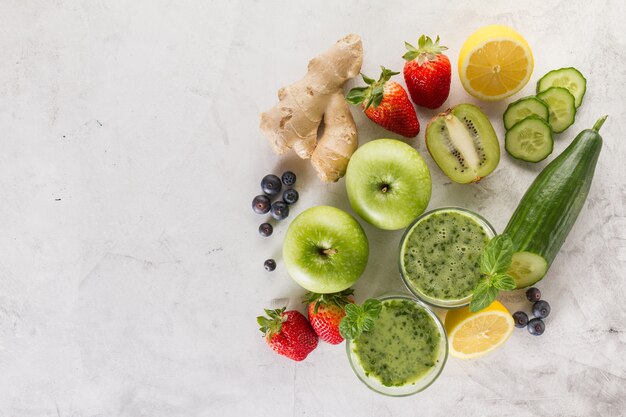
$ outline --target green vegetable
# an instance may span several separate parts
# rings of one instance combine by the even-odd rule
[[[513,253],[513,244],[510,237],[506,234],[501,234],[492,239],[485,247],[481,255],[480,264],[481,272],[486,276],[477,283],[474,289],[472,299],[469,306],[470,312],[477,312],[490,305],[496,298],[500,290],[510,290],[515,289],[515,280],[505,272],[511,265]]]
[[[575,97],[575,107],[577,108],[581,105],[586,89],[586,79],[578,70],[572,67],[556,69],[549,72],[540,79],[537,84],[537,94],[552,87],[564,87]]]
[[[566,88],[558,87],[552,87],[537,94],[537,97],[548,104],[549,112],[548,122],[555,133],[561,133],[574,123],[576,110],[574,97]]]
[[[363,331],[370,331],[373,329],[375,321],[378,317],[382,308],[382,303],[376,299],[367,299],[362,306],[355,304],[347,304],[345,307],[346,316],[341,320],[339,327],[340,333],[345,340],[352,340],[358,338]]]
[[[503,120],[506,131],[510,129],[518,122],[530,116],[537,116],[547,121],[549,116],[549,110],[546,103],[534,96],[528,96],[520,99],[509,104],[503,116]]]
[[[537,116],[529,116],[516,124],[506,132],[505,139],[505,149],[514,158],[529,162],[538,162],[546,158],[553,151],[553,140],[551,127],[541,118]]]
[[[511,237],[515,252],[512,258],[511,266],[507,271],[515,280],[516,288],[528,287],[543,278],[564,242],[583,206],[589,191],[598,158],[602,145],[602,138],[598,132],[607,116],[602,116],[591,129],[583,130],[562,153],[543,169],[526,192],[505,229],[505,233]]]

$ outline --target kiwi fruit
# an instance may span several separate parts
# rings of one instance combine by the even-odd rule
[[[500,157],[500,148],[498,139],[492,125],[486,115],[477,107],[471,104],[460,104],[436,116],[429,122],[426,132],[426,142],[427,148],[432,157],[444,174],[454,181],[461,184],[477,182],[489,174],[497,167]]]

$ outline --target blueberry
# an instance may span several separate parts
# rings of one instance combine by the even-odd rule
[[[512,315],[515,323],[516,328],[521,328],[525,327],[528,323],[528,317],[526,313],[521,311],[518,311]]]
[[[270,211],[271,202],[270,200],[267,196],[263,195],[258,195],[253,199],[252,206],[252,207],[255,213],[260,214],[264,214]]]
[[[298,201],[299,196],[298,192],[294,189],[288,189],[283,192],[282,197],[283,201],[288,204],[293,204]]]
[[[295,184],[296,180],[296,176],[293,172],[289,171],[287,171],[282,174],[282,183],[287,186],[292,186]]]
[[[545,319],[550,313],[551,308],[550,307],[549,303],[543,300],[542,300],[535,302],[533,305],[532,312],[534,316],[538,318]]]
[[[264,268],[268,271],[274,271],[276,267],[276,263],[274,259],[266,259],[264,263]]]
[[[534,287],[530,288],[526,291],[526,296],[528,300],[532,302],[539,301],[541,298],[541,293],[539,289]]]
[[[529,333],[533,335],[538,336],[544,333],[545,329],[545,323],[539,318],[532,318],[528,323],[528,324],[527,328]]]
[[[282,186],[281,181],[276,175],[270,174],[264,177],[261,182],[261,187],[264,193],[270,196],[277,195],[280,191]]]
[[[273,232],[273,228],[271,224],[267,223],[262,223],[259,227],[259,232],[261,236],[265,237],[269,237]]]
[[[271,209],[270,211],[273,218],[277,220],[282,220],[289,216],[289,208],[287,204],[285,202],[281,201],[276,201],[271,205]]]

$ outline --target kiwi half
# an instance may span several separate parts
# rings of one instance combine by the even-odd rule
[[[426,142],[427,148],[432,157],[444,174],[457,183],[466,183],[477,182],[489,174],[497,167],[500,157],[500,148],[498,139],[492,125],[484,113],[477,107],[471,104],[460,104],[435,117],[429,122],[426,132]]]

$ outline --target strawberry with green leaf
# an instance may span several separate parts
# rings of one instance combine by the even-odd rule
[[[378,81],[361,74],[367,86],[354,88],[347,93],[346,100],[351,103],[356,105],[360,104],[369,119],[388,130],[409,138],[417,136],[420,126],[415,110],[404,88],[399,84],[389,79],[394,75],[400,74],[381,66],[382,72]]]
[[[340,344],[344,339],[339,332],[339,325],[345,314],[345,306],[354,302],[352,297],[353,291],[351,288],[337,293],[323,294],[308,292],[304,297],[303,302],[307,303],[308,316],[312,327],[322,341],[332,344]]]
[[[342,320],[339,327],[341,335],[346,339],[351,340],[358,338],[364,331],[366,332],[370,331],[374,328],[375,322],[381,312],[382,304],[378,299],[367,299],[362,305],[354,304],[348,304],[345,308],[346,315]]]
[[[264,309],[268,317],[262,316],[257,317],[257,321],[268,345],[276,352],[289,358],[296,361],[301,361],[305,359],[309,353],[317,347],[318,343],[318,337],[306,317],[297,311],[285,311],[285,308],[272,310]]]
[[[434,41],[429,37],[422,35],[418,41],[418,49],[405,41],[405,45],[408,51],[404,54],[403,58],[407,61],[404,67],[404,78],[412,100],[417,105],[432,109],[438,108],[445,102],[449,95],[451,82],[451,67],[450,62],[447,56],[442,53],[448,48],[439,44],[439,37]]]

